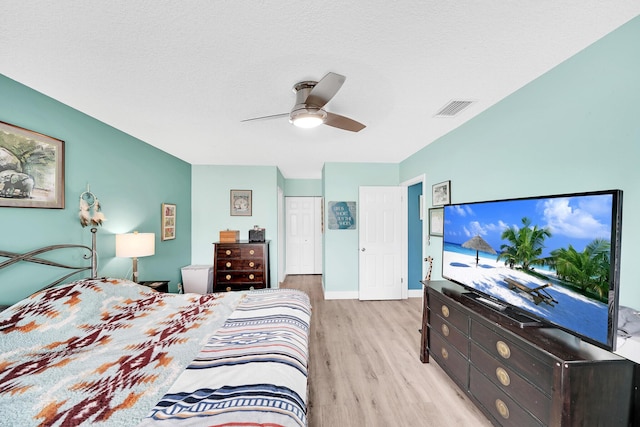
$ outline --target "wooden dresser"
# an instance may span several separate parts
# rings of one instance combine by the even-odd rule
[[[624,358],[582,341],[556,328],[521,327],[522,323],[477,301],[468,295],[462,287],[447,281],[434,281],[425,286],[421,352],[421,360],[426,363],[431,356],[485,414],[495,425],[512,426],[627,426],[631,410],[632,382],[634,364]]]
[[[266,288],[270,288],[269,273],[269,241],[261,242],[253,242],[242,241],[234,243],[214,243],[214,249],[213,292]]]

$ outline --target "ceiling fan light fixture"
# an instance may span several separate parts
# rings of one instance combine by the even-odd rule
[[[307,129],[316,127],[324,123],[327,115],[323,109],[316,109],[300,108],[302,109],[297,109],[291,112],[290,117],[290,122],[297,127]]]
[[[293,108],[290,113],[284,113],[265,116],[242,120],[243,122],[284,117],[288,116],[290,123],[300,128],[313,128],[322,124],[339,129],[354,132],[358,132],[365,128],[365,125],[347,117],[324,110],[324,106],[334,97],[345,81],[346,77],[335,73],[329,72],[319,81],[303,81],[295,84],[292,89],[296,97],[296,101]]]

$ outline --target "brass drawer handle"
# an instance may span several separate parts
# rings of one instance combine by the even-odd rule
[[[230,280],[231,278],[231,274],[230,276],[229,274],[225,276],[226,280]]]
[[[450,332],[449,328],[446,324],[442,324],[442,325],[441,329],[444,336],[447,337],[448,337]]]
[[[227,287],[226,290],[227,292],[231,291],[231,287]]]
[[[441,310],[442,313],[445,318],[448,318],[450,314],[449,308],[445,305],[442,305]]]
[[[249,253],[252,255],[256,254],[255,253],[255,250],[251,249]]]
[[[496,376],[499,382],[505,387],[510,385],[510,377],[507,371],[501,367],[497,367],[499,368],[496,368]]]
[[[249,277],[250,280],[253,280],[255,278],[254,274],[250,274]]]
[[[226,267],[229,267],[227,268],[231,267],[231,262],[227,262],[226,265]]]
[[[442,357],[446,360],[448,359],[449,355],[447,350],[443,347],[441,350]]]
[[[510,415],[508,407],[505,402],[500,399],[496,399],[495,401],[495,405],[498,412],[504,419],[508,419]]]
[[[255,265],[255,263],[254,262],[250,262],[249,265],[250,267],[254,267]]]
[[[505,342],[501,341],[497,341],[496,344],[496,348],[500,356],[504,358],[504,359],[508,359],[511,355],[511,351],[509,347]]]
[[[226,250],[225,254],[226,252],[226,255],[231,255],[231,250]]]

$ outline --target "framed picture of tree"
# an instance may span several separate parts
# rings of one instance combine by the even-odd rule
[[[64,209],[64,141],[7,123],[0,122],[0,207],[49,208]]]
[[[230,216],[252,216],[252,190],[230,190]]]

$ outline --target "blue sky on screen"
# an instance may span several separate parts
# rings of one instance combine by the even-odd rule
[[[547,255],[550,251],[560,248],[567,248],[570,244],[579,252],[583,251],[585,246],[597,238],[611,240],[611,230],[612,204],[613,198],[611,194],[543,198],[486,202],[445,206],[444,242],[459,245],[478,234],[499,253],[501,244],[508,243],[500,238],[503,231],[509,227],[522,228],[522,217],[529,217],[532,226],[536,225],[540,228],[549,227],[552,237],[546,239],[543,255]]]

